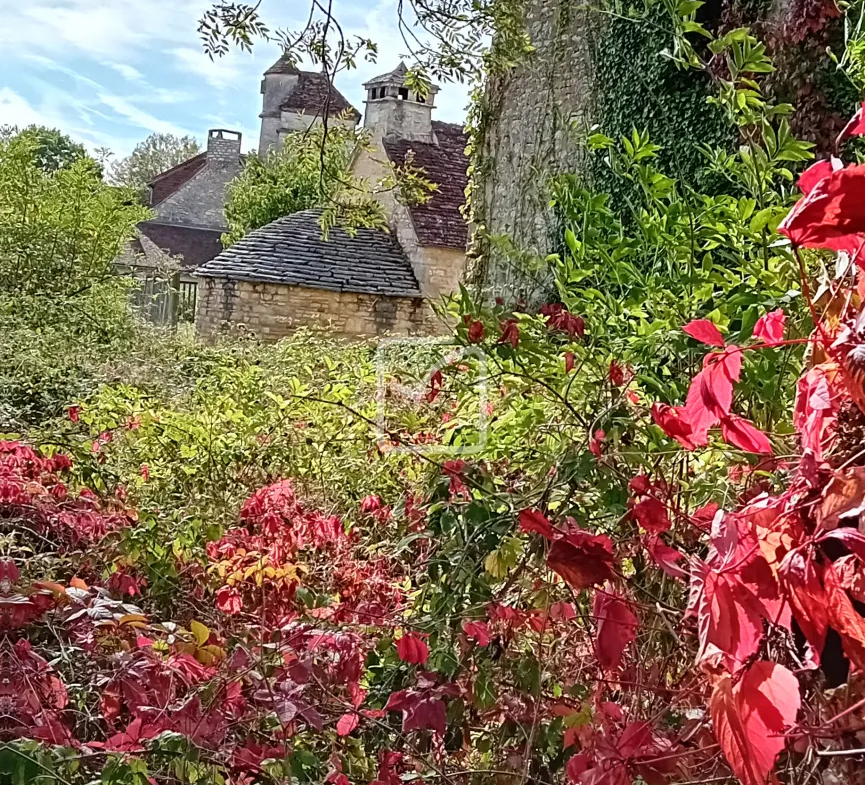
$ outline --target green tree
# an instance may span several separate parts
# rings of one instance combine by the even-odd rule
[[[74,141],[67,135],[55,128],[32,124],[20,131],[17,126],[6,126],[0,127],[0,140],[9,140],[15,137],[19,137],[31,144],[33,158],[37,166],[46,172],[54,172],[88,156],[84,146]]]
[[[111,167],[109,178],[113,184],[141,189],[157,175],[193,157],[202,151],[197,140],[190,136],[179,137],[169,133],[153,133],[144,140],[137,144],[130,155],[115,162]]]
[[[46,171],[40,151],[26,133],[0,140],[0,306],[4,315],[13,314],[31,321],[49,318],[52,325],[77,318],[95,325],[104,324],[109,312],[117,313],[121,300],[114,301],[108,296],[118,290],[118,279],[114,272],[113,261],[131,236],[137,222],[147,217],[147,210],[135,205],[134,195],[127,190],[111,187],[103,182],[98,164],[89,157],[82,157],[53,172]]]
[[[349,164],[359,142],[355,131],[338,126],[326,129],[316,128],[306,133],[298,133],[288,137],[281,148],[263,155],[252,153],[247,156],[243,172],[230,184],[225,211],[230,230],[223,237],[223,243],[227,246],[236,242],[249,232],[286,215],[323,205],[337,193],[350,179]]]

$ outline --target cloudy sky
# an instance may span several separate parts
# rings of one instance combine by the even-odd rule
[[[281,53],[277,44],[257,43],[252,54],[235,51],[212,63],[202,51],[195,24],[209,0],[0,0],[0,125],[37,123],[57,127],[92,148],[105,146],[122,156],[152,131],[194,135],[202,142],[208,128],[220,127],[243,131],[245,149],[257,144],[260,75]],[[363,92],[360,86],[365,79],[391,69],[407,51],[396,29],[396,0],[335,0],[334,11],[347,33],[373,39],[379,46],[378,63],[360,63],[357,70],[339,74],[336,86],[362,111]],[[301,24],[294,16],[309,10],[306,0],[263,0],[262,16],[269,25],[295,29]],[[468,88],[458,84],[442,85],[435,117],[458,123],[464,119]]]

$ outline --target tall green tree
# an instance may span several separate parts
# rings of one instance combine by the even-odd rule
[[[137,144],[130,155],[115,162],[111,166],[109,178],[113,184],[139,189],[143,189],[145,185],[157,175],[193,157],[202,151],[197,140],[190,136],[179,137],[169,133],[153,133],[144,140]]]
[[[0,140],[8,140],[17,137],[31,145],[33,161],[42,170],[50,173],[69,166],[78,160],[89,157],[85,147],[57,129],[39,125],[32,124],[19,131],[17,126],[0,126]]]
[[[112,263],[133,233],[136,223],[146,218],[148,211],[137,205],[132,192],[110,186],[103,182],[99,165],[86,155],[54,171],[46,171],[41,153],[26,133],[0,140],[0,313],[50,325],[79,319],[82,324],[104,327],[112,315],[124,311],[123,298],[113,298],[120,287]]]

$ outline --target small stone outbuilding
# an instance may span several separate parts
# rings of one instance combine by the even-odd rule
[[[360,230],[354,238],[336,228],[323,240],[316,210],[282,218],[254,232],[198,269],[199,285],[196,330],[207,337],[240,325],[263,337],[276,339],[300,325],[326,325],[342,336],[413,335],[437,333],[443,329],[429,303],[457,290],[465,268],[468,228],[461,212],[467,184],[466,138],[461,127],[432,120],[437,87],[421,96],[406,86],[407,68],[401,62],[397,68],[364,84],[367,93],[364,127],[370,138],[369,148],[361,150],[350,167],[354,176],[375,183],[391,174],[391,166],[412,163],[437,187],[429,201],[413,206],[402,205],[389,190],[376,193],[388,218],[389,231]],[[267,80],[295,78],[293,70],[283,74],[278,62],[265,76],[265,110],[269,93],[282,83]],[[288,131],[285,99],[281,99],[283,129],[275,136],[281,142]],[[275,138],[266,128],[264,111],[261,144]]]
[[[287,216],[252,232],[198,269],[199,295],[196,326],[199,333],[209,337],[230,325],[241,325],[265,339],[285,337],[300,325],[324,325],[338,335],[358,337],[390,333],[417,335],[434,331],[432,313],[424,301],[411,265],[394,236],[386,231],[360,228],[354,237],[336,227],[322,240],[319,210],[310,210]]]

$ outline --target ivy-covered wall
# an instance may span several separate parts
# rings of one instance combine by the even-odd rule
[[[669,175],[707,193],[719,186],[705,169],[701,145],[733,147],[738,141],[735,130],[726,125],[718,109],[705,101],[715,88],[706,73],[678,70],[663,51],[673,43],[667,0],[590,7],[565,0],[523,0],[526,29],[536,49],[510,69],[491,74],[473,112],[474,162],[473,215],[477,228],[469,279],[489,296],[533,300],[543,297],[548,284],[542,257],[559,249],[563,232],[546,187],[551,176],[575,171],[622,204],[625,196],[599,160],[584,153],[579,142],[593,126],[613,137],[629,133],[633,127],[648,132],[653,142],[663,147],[661,161]],[[699,10],[700,21],[718,32],[748,24],[765,41],[778,69],[768,83],[776,98],[797,106],[793,130],[817,144],[822,154],[858,101],[857,91],[826,54],[827,45],[838,52],[842,18],[833,0],[710,0]]]

